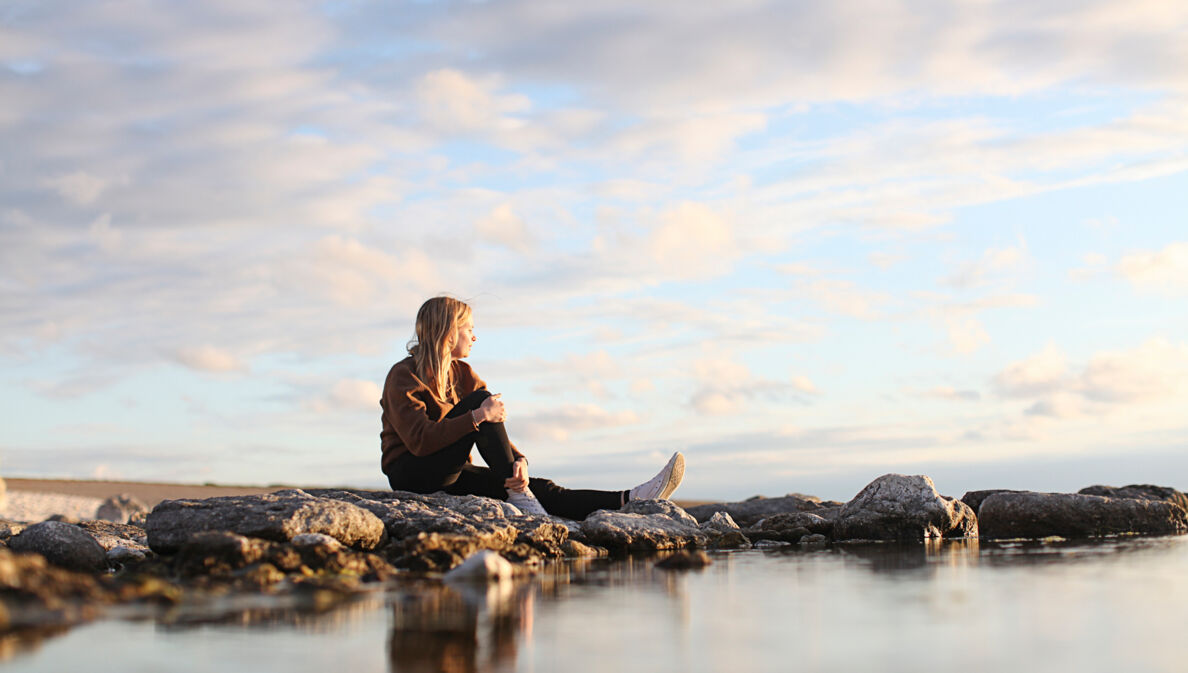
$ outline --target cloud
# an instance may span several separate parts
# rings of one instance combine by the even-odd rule
[[[1026,244],[1022,242],[1019,247],[992,248],[985,251],[981,259],[975,262],[967,262],[956,272],[942,281],[943,285],[964,289],[977,287],[985,284],[992,278],[1013,270],[1024,264],[1029,259]]]
[[[819,395],[819,390],[810,379],[801,375],[793,376],[789,381],[780,381],[754,375],[747,366],[728,357],[708,356],[693,361],[692,374],[699,383],[690,397],[689,404],[696,412],[709,416],[719,416],[742,413],[766,401],[792,400],[804,404],[809,396]]]
[[[573,434],[637,424],[641,419],[636,412],[628,410],[620,411],[610,411],[593,404],[581,404],[564,406],[543,412],[509,418],[509,426],[514,428],[514,434],[532,440],[543,440],[559,442],[568,441]]]
[[[62,175],[47,179],[45,184],[55,190],[63,198],[76,205],[86,205],[92,203],[104,191],[109,181],[82,171],[77,171],[72,173]]]
[[[980,401],[982,397],[978,391],[967,389],[956,389],[950,386],[940,386],[918,393],[918,395],[927,398],[951,401],[972,402]]]
[[[649,247],[654,262],[667,271],[682,276],[715,276],[730,270],[731,265],[739,253],[732,228],[726,219],[706,205],[692,202],[684,202],[661,213],[657,226],[650,232]]]
[[[211,345],[201,345],[193,347],[185,347],[177,349],[174,354],[176,361],[193,370],[212,373],[235,372],[247,371],[247,365],[227,351]]]
[[[1024,411],[1024,415],[1034,420],[1014,420],[1015,434],[1040,436],[1046,428],[1043,421],[1091,418],[1100,420],[1109,414],[1120,414],[1131,408],[1181,406],[1186,403],[1185,394],[1188,390],[1188,344],[1178,344],[1156,336],[1129,350],[1101,351],[1093,354],[1081,369],[1069,371],[1063,352],[1050,343],[1042,352],[1009,366],[994,378],[994,384],[1001,394],[1009,398],[1034,400]],[[1140,419],[1143,426],[1156,423],[1157,415]]]
[[[331,389],[326,399],[326,401],[331,408],[376,412],[379,407],[379,401],[382,396],[382,392],[378,384],[373,381],[353,379],[343,379],[336,382]]]
[[[422,116],[426,122],[447,132],[469,132],[516,128],[524,123],[508,115],[527,111],[532,105],[527,97],[519,95],[500,95],[495,92],[499,84],[498,78],[477,79],[454,69],[441,69],[425,74],[418,83],[417,94]]]
[[[1173,295],[1188,294],[1188,242],[1172,242],[1159,251],[1142,251],[1129,254],[1121,258],[1116,267],[1116,272],[1127,280],[1138,290]]]
[[[968,317],[959,317],[953,316],[946,319],[946,330],[952,349],[958,354],[967,355],[972,353],[991,342],[991,338],[978,320]]]
[[[994,385],[1000,393],[1009,397],[1031,397],[1051,392],[1064,385],[1067,372],[1066,358],[1063,352],[1053,344],[1049,344],[1043,351],[1026,359],[1010,364],[994,378]]]
[[[524,221],[513,212],[510,202],[496,206],[488,215],[477,222],[475,228],[476,233],[485,240],[508,248],[522,254],[529,254],[533,247],[533,239]]]
[[[1079,381],[1080,392],[1090,400],[1112,403],[1131,403],[1140,401],[1165,399],[1188,389],[1184,383],[1188,374],[1188,344],[1175,344],[1164,338],[1154,338],[1129,351],[1108,351],[1095,354],[1089,361]]]

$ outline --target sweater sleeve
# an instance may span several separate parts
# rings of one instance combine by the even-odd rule
[[[406,368],[395,368],[386,383],[385,398],[389,403],[393,427],[408,451],[417,456],[429,455],[460,439],[475,429],[470,414],[434,421],[429,416],[426,404],[415,395],[421,391],[427,392],[427,388]]]

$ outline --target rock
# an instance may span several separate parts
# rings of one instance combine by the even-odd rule
[[[33,552],[42,555],[51,563],[65,569],[81,571],[99,571],[106,568],[106,550],[92,537],[76,526],[68,523],[53,521],[46,521],[29,526],[8,541],[8,547],[14,551]]]
[[[337,499],[315,497],[299,489],[289,489],[263,495],[217,497],[201,500],[166,500],[157,505],[146,518],[146,530],[150,547],[157,553],[168,554],[178,551],[193,534],[203,531],[226,531],[245,536],[283,542],[303,533],[319,533],[329,535],[348,546],[364,549],[374,549],[384,538],[385,524],[370,511]]]
[[[604,548],[591,546],[572,539],[568,539],[563,543],[561,548],[565,558],[596,558],[608,556],[608,550]]]
[[[591,514],[582,524],[582,531],[591,543],[613,550],[654,550],[677,549],[688,547],[705,547],[708,543],[708,538],[697,526],[664,514],[637,514],[628,512],[599,510]]]
[[[147,536],[143,528],[125,524],[121,524],[100,520],[81,522],[75,525],[91,536],[107,551],[120,546],[143,551],[149,551]]]
[[[1148,500],[1166,501],[1188,510],[1188,495],[1173,488],[1151,485],[1130,485],[1118,488],[1110,486],[1095,485],[1079,490],[1079,494]]]
[[[916,541],[944,537],[975,537],[979,534],[977,519],[970,507],[963,502],[939,495],[930,477],[919,475],[911,476],[890,474],[878,477],[841,508],[833,528],[834,540],[887,540]]]
[[[624,513],[648,515],[656,514],[665,516],[673,520],[697,527],[699,521],[685,510],[668,500],[646,499],[648,500],[632,500],[616,511]]]
[[[751,547],[751,542],[727,512],[716,512],[711,518],[699,526],[700,530],[705,533],[711,546],[721,549],[730,549],[747,548]]]
[[[774,540],[792,543],[798,542],[802,537],[812,534],[831,535],[835,520],[841,508],[820,509],[815,512],[798,512],[777,514],[764,518],[743,531],[751,540]]]
[[[25,524],[13,521],[0,519],[0,540],[5,542],[15,535],[19,534],[26,526]]]
[[[1188,532],[1188,512],[1169,501],[1079,494],[1021,492],[1004,493],[990,495],[981,503],[980,518],[982,535],[991,538],[1040,538],[1052,536],[1075,538],[1137,533],[1148,534],[1167,534]]]
[[[79,572],[51,565],[42,554],[13,553],[6,549],[0,549],[0,631],[9,634],[19,629],[52,627],[83,621],[99,616],[102,606],[114,602],[116,596],[109,590],[106,576],[90,572]],[[74,533],[84,534],[75,528]]]
[[[115,567],[131,563],[143,561],[148,557],[143,549],[120,546],[116,546],[106,551],[106,560],[109,565]]]
[[[766,539],[762,539],[753,543],[753,548],[759,550],[766,550],[791,547],[792,543],[784,541]]]
[[[810,534],[801,538],[798,543],[802,547],[822,547],[826,545],[829,539],[824,535],[820,534]]]
[[[6,510],[7,506],[7,490],[5,481],[0,477],[0,511]]]
[[[999,493],[1017,493],[1022,491],[1003,489],[991,489],[987,490],[971,491],[964,494],[961,499],[964,503],[968,505],[975,514],[979,512],[981,504],[987,497]]]
[[[336,490],[316,490],[318,497],[344,502],[369,511],[382,521],[390,538],[396,540],[415,537],[422,533],[436,533],[501,539],[507,541],[497,544],[505,544],[515,539],[519,531],[516,525],[522,525],[525,530],[535,530],[544,519],[537,517],[524,517],[517,514],[514,508],[501,501],[477,496],[455,496],[443,494],[425,495],[399,491],[376,492]],[[487,548],[499,551],[496,546]]]
[[[318,547],[323,547],[330,551],[338,551],[342,549],[342,544],[336,539],[328,535],[317,533],[305,533],[293,537],[290,542],[295,548]]]
[[[125,493],[109,497],[102,502],[96,511],[95,518],[120,524],[128,523],[136,513],[145,513],[149,510],[143,503],[133,496]]]
[[[700,569],[712,564],[710,557],[703,551],[697,550],[691,551],[681,551],[666,557],[655,564],[655,567],[668,570],[677,570]]]
[[[690,507],[687,511],[700,522],[705,522],[717,512],[726,512],[743,528],[753,525],[763,518],[776,514],[794,512],[815,512],[819,510],[840,507],[842,503],[830,501],[823,501],[817,497],[798,494],[791,494],[782,497],[768,498],[757,496],[741,502],[707,504]]]
[[[489,550],[482,550],[472,555],[456,567],[445,574],[446,581],[463,582],[497,582],[510,580],[515,574],[515,569],[512,564],[497,553]]]

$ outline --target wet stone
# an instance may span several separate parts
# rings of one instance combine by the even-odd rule
[[[106,568],[106,550],[88,534],[76,526],[68,523],[56,521],[46,521],[29,526],[8,541],[8,547],[14,551],[31,552],[39,554],[55,565],[66,569],[82,571],[99,571]]]

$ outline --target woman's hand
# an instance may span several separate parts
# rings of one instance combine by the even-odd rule
[[[505,488],[510,491],[521,492],[529,487],[529,478],[527,468],[527,463],[525,459],[521,458],[515,461],[512,465],[512,476],[505,480]]]
[[[492,422],[501,423],[506,420],[506,411],[503,403],[499,398],[502,394],[493,394],[483,401],[478,410],[478,422]]]

